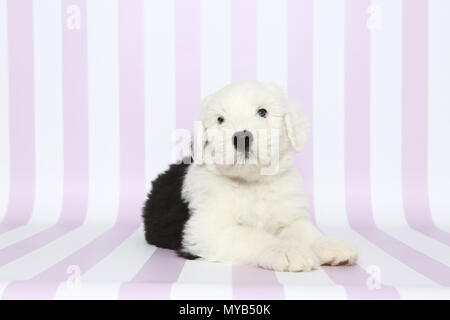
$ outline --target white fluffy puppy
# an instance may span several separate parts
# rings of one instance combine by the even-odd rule
[[[147,241],[158,246],[176,250],[183,256],[194,258],[198,257],[210,261],[251,265],[278,271],[310,271],[322,264],[336,265],[356,263],[358,253],[354,246],[344,241],[324,236],[308,219],[307,204],[300,175],[293,166],[294,151],[300,151],[307,137],[307,123],[295,106],[288,101],[281,90],[273,85],[252,81],[230,84],[204,100],[200,114],[201,141],[194,141],[194,164],[173,165],[170,169],[155,180],[144,210],[144,219]]]

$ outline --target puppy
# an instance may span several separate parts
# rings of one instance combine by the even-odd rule
[[[293,166],[294,152],[300,151],[307,137],[307,123],[295,106],[288,101],[281,90],[273,85],[252,81],[229,84],[203,101],[193,140],[193,158],[185,159],[183,163],[171,165],[169,169],[154,181],[143,211],[145,236],[148,243],[160,247],[176,250],[179,255],[191,259],[200,258],[209,261],[250,265],[278,271],[310,271],[324,264],[330,265],[355,264],[358,254],[356,248],[347,242],[325,236],[308,220],[307,204],[300,176]]]

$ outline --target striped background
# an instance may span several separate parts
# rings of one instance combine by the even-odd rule
[[[446,0],[57,0],[0,0],[0,294],[2,298],[158,298],[289,298],[450,298],[450,23],[450,1]],[[311,137],[296,163],[304,176],[310,203],[312,220],[325,232],[351,240],[361,249],[359,265],[345,268],[324,267],[313,273],[278,273],[251,268],[182,260],[167,251],[145,245],[140,224],[140,208],[149,182],[171,161],[174,128],[191,129],[200,98],[233,81],[256,78],[282,85],[292,99],[300,102],[312,125]]]

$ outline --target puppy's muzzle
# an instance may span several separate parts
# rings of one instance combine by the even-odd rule
[[[254,139],[252,133],[246,130],[245,130],[234,133],[232,137],[234,147],[237,151],[242,152],[248,153],[251,145],[252,144]]]

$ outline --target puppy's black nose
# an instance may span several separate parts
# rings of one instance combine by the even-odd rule
[[[245,130],[234,133],[232,138],[233,140],[233,144],[236,150],[242,152],[249,152],[249,149],[253,141],[253,137],[252,133],[246,130]]]

